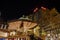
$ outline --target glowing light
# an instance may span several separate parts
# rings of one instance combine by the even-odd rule
[[[10,32],[10,36],[13,36],[17,33],[13,31],[14,32]]]
[[[41,9],[45,11],[47,9],[45,7],[41,7]]]
[[[50,36],[50,34],[47,34],[47,36]]]
[[[37,8],[35,8],[34,11],[35,12],[39,9]]]
[[[9,36],[8,35],[8,33],[5,33],[0,31],[0,36],[5,37]]]
[[[4,37],[7,37],[8,35],[6,32]]]

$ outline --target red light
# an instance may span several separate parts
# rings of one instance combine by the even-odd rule
[[[37,8],[35,8],[34,11],[35,12],[39,9]]]
[[[41,7],[41,9],[45,11],[47,9],[45,7]]]

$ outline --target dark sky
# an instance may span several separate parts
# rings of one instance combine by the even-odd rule
[[[21,0],[9,1],[5,1],[7,0],[3,1],[4,0],[1,1],[0,2],[0,8],[2,15],[1,15],[3,19],[7,19],[8,20],[18,18],[22,16],[23,14],[26,15],[27,15],[31,14],[36,7],[40,8],[42,6],[46,7],[50,9],[54,7],[59,11],[60,7],[59,9],[60,5],[59,3],[60,1],[58,0]],[[28,13],[29,13],[30,14],[28,14]]]

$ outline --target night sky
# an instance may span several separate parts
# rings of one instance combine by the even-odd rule
[[[39,8],[42,6],[46,7],[47,8],[51,9],[55,7],[58,11],[59,13],[60,9],[59,7],[60,7],[59,1],[60,2],[59,0],[21,0],[9,1],[5,1],[7,0],[3,1],[4,0],[1,1],[0,2],[0,7],[1,15],[2,19],[7,20],[17,19],[23,15],[23,14],[26,15],[27,15],[31,14],[36,7]],[[28,13],[29,13],[30,14],[28,14]]]

